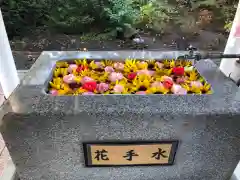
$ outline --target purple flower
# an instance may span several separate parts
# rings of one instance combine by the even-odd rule
[[[124,64],[119,62],[115,62],[117,63],[113,63],[115,64],[113,65],[115,69],[122,71],[124,70]]]
[[[123,74],[122,73],[112,72],[109,77],[109,80],[112,82],[117,82],[115,81],[120,80],[124,78]]]
[[[97,85],[97,91],[101,93],[106,92],[109,88],[109,84],[105,83],[101,83]]]
[[[75,70],[79,67],[75,64],[70,64],[68,68],[68,72],[70,73],[74,72],[72,71]]]
[[[146,92],[144,91],[139,91],[135,93],[141,95],[146,95]]]
[[[120,93],[124,91],[124,87],[121,85],[118,84],[114,86],[113,91],[116,93]]]
[[[106,67],[105,68],[105,72],[109,72],[108,73],[114,72],[114,71],[113,67],[109,66],[108,66]]]
[[[83,93],[81,94],[83,95],[96,95],[92,92],[85,92]]]
[[[75,76],[72,74],[68,74],[70,75],[66,75],[63,77],[63,81],[68,84],[75,83],[76,81],[75,80]]]
[[[175,84],[174,84],[171,89],[171,91],[175,94],[182,95],[186,95],[187,94],[187,90],[182,87],[182,86]]]
[[[82,78],[81,83],[81,84],[85,84],[87,82],[95,81],[90,77],[86,76]]]

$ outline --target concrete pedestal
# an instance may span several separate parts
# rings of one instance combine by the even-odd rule
[[[98,58],[115,59],[124,59],[128,57],[151,59],[175,58],[185,52],[160,52],[141,51],[137,52],[44,52],[35,63],[23,80],[21,84],[0,111],[0,117],[4,115],[0,128],[21,180],[64,180],[147,180],[226,180],[230,178],[240,158],[240,92],[237,86],[222,74],[211,60],[197,62],[196,67],[212,86],[214,93],[210,95],[188,95],[184,96],[170,95],[129,95],[87,96],[50,96],[44,93],[45,84],[56,61],[62,59],[87,58],[94,59]],[[174,164],[170,166],[116,167],[102,167],[88,168],[84,166],[84,160],[82,143],[88,141],[135,141],[142,140],[146,141],[173,140],[180,140]]]

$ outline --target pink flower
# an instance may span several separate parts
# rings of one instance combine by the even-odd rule
[[[112,72],[109,77],[109,80],[112,82],[117,82],[115,81],[120,80],[124,78],[125,77],[121,74],[123,73]]]
[[[56,96],[58,95],[58,91],[56,90],[51,90],[50,93],[51,95]]]
[[[191,82],[190,83],[191,87],[202,88],[203,86],[201,82],[199,81],[193,81]]]
[[[147,94],[146,93],[145,91],[139,91],[137,92],[136,93],[136,94],[143,95]]]
[[[68,84],[75,83],[75,76],[72,74],[68,74],[70,75],[66,75],[63,77],[63,81]]]
[[[95,64],[96,64],[98,68],[103,68],[103,64],[100,62],[95,62]]]
[[[164,66],[164,64],[159,62],[154,63],[156,64],[159,69],[162,69]]]
[[[163,84],[160,82],[156,81],[152,83],[151,86],[152,87],[159,88],[163,87]]]
[[[97,91],[101,93],[106,92],[109,88],[109,84],[103,83],[101,83],[97,85]]]
[[[171,77],[167,76],[162,76],[162,80],[165,81],[169,80],[167,81],[173,81],[173,79]]]
[[[182,87],[182,86],[175,84],[174,84],[171,89],[171,90],[174,94],[183,95],[187,94],[187,90]]]
[[[155,71],[148,70],[144,69],[145,70],[138,70],[137,73],[139,75],[146,75],[150,76],[154,75]]]
[[[176,83],[180,84],[185,83],[185,82],[187,79],[187,77],[179,77],[176,79]]]
[[[114,72],[114,71],[113,67],[109,66],[108,66],[106,67],[105,68],[105,72],[109,72],[108,73]]]
[[[86,76],[82,78],[81,83],[81,84],[85,84],[87,82],[95,81],[93,79],[87,76]]]
[[[83,93],[81,94],[83,95],[96,95],[92,92],[85,92]]]
[[[115,93],[119,93],[123,92],[124,88],[122,85],[117,84],[117,85],[114,86],[113,90]]]
[[[124,64],[119,62],[115,62],[117,63],[114,63],[113,67],[116,69],[121,71],[124,70]]]
[[[72,73],[74,69],[75,71],[78,67],[78,65],[74,64],[70,64],[68,68],[68,72],[71,73]]]

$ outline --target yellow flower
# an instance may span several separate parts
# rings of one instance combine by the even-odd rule
[[[135,72],[136,72],[138,68],[137,67],[137,63],[135,59],[126,59],[124,66],[124,70],[126,73]]]
[[[211,85],[210,84],[205,82],[202,88],[201,89],[202,93],[205,94],[212,94]]]
[[[193,94],[191,93],[198,94],[202,94],[201,88],[195,87],[197,86],[192,86],[192,87],[188,84],[183,84],[182,87],[186,89],[188,93],[189,94]]]
[[[152,80],[152,78],[150,76],[146,75],[139,75],[133,80],[132,84],[133,86],[131,88],[132,91],[137,91],[141,89],[142,88],[148,89],[150,87]]]
[[[63,62],[59,61],[60,62],[56,62],[56,67],[59,68],[65,68],[69,67],[69,64],[67,62]]]
[[[190,72],[189,75],[189,81],[196,81],[199,77],[199,75],[197,71],[195,70],[194,70]]]
[[[171,60],[169,66],[170,64],[170,68],[176,67],[175,66],[175,61],[173,60]]]
[[[166,59],[166,60],[163,61],[163,63],[165,67],[169,67],[170,65],[170,61]]]
[[[92,70],[86,69],[82,71],[78,74],[82,77],[86,76],[90,77],[95,74],[93,73],[95,72],[90,71]]]
[[[76,95],[81,94],[85,92],[86,92],[88,91],[82,88],[79,88],[72,94]]]
[[[61,89],[58,90],[58,95],[65,95],[71,92],[71,90],[69,86],[67,84],[63,83],[62,85],[61,83]]]
[[[148,60],[146,61],[148,65],[148,68],[152,69],[156,67],[155,66],[156,60]]]
[[[92,74],[92,78],[100,82],[106,82],[108,79],[109,74],[106,72],[102,73],[97,74],[97,76],[93,76]]]
[[[112,93],[117,94],[129,94],[128,89],[128,87],[126,87],[126,83],[127,81],[123,79],[123,80],[118,81],[117,79],[116,83],[114,83],[113,87],[110,89],[113,89],[115,85],[121,85],[123,87],[123,91],[121,93],[117,92],[116,93],[114,92]]]
[[[84,65],[84,66],[88,65],[87,59],[86,58],[82,60],[80,59],[76,59],[74,62],[78,65]]]
[[[192,66],[192,62],[189,60],[182,60],[181,62],[182,66],[183,66],[187,67]]]
[[[73,79],[77,82],[76,83],[80,84],[82,79],[82,77],[80,76],[75,76],[75,79]]]
[[[136,62],[136,68],[140,70],[147,69],[148,67],[148,63],[143,61],[140,61]],[[136,71],[136,70],[135,69],[135,71]]]
[[[62,78],[58,78],[60,77],[56,78],[53,78],[52,82],[49,82],[50,87],[51,87],[57,90],[61,89],[61,86],[63,82]]]
[[[170,90],[163,87],[151,87],[145,92],[148,94],[167,94],[169,91]]]
[[[106,66],[112,66],[113,65],[113,61],[109,60],[103,60],[102,62],[106,68]]]
[[[54,77],[58,77],[61,76],[59,75],[64,76],[68,74],[68,69],[66,68],[57,68],[55,69],[53,75],[54,73]]]

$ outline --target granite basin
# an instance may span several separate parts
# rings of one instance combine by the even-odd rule
[[[209,59],[199,61],[195,65],[198,71],[212,87],[215,93],[207,95],[174,95],[170,94],[164,95],[116,95],[106,96],[102,95],[92,96],[50,96],[45,93],[46,83],[57,61],[61,59],[90,58],[99,59],[103,58],[118,59],[132,58],[147,59],[152,58],[156,59],[175,58],[186,52],[133,51],[125,52],[110,51],[106,52],[43,52],[18,87],[0,109],[1,124],[0,129],[21,180],[51,180],[55,179],[78,180],[147,180],[180,180],[226,180],[230,178],[240,159],[240,92],[237,86],[220,72],[217,66]],[[90,168],[85,166],[83,150],[83,143],[94,141],[99,142],[110,141],[115,142],[130,141],[160,141],[162,140],[175,140],[179,141],[174,162],[171,166],[142,166],[120,167],[98,167]]]

